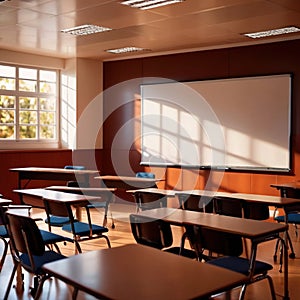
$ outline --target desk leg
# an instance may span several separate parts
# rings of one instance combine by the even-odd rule
[[[83,220],[82,219],[82,211],[81,207],[76,207],[76,219],[79,221]]]
[[[15,288],[18,295],[22,294],[24,290],[24,286],[22,270],[21,266],[20,265],[17,267],[16,274],[16,283]]]
[[[283,299],[288,300],[290,299],[289,295],[288,282],[288,248],[286,243],[287,241],[285,240],[281,242],[283,243],[283,249],[284,259],[283,264],[284,262],[284,295]],[[284,234],[287,235],[287,233]]]

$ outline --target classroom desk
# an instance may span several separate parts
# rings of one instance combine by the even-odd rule
[[[43,200],[44,198],[48,199],[59,200],[64,202],[75,207],[76,207],[76,217],[81,221],[81,208],[91,203],[91,202],[99,200],[99,197],[89,196],[84,195],[67,193],[56,191],[49,190],[41,188],[34,189],[18,189],[13,191],[20,195],[22,202],[34,206],[32,207],[44,208]]]
[[[248,279],[244,275],[221,268],[207,264],[203,264],[184,257],[179,256],[146,246],[134,244],[84,253],[60,261],[47,264],[43,266],[44,270],[51,275],[79,289],[100,299],[129,300],[135,299],[152,300],[161,300],[170,299],[174,300],[197,299],[202,299],[211,295],[229,290],[244,283]]]
[[[290,197],[292,194],[292,197],[296,198],[300,198],[300,182],[288,182],[290,183],[272,184],[270,186],[275,188],[280,191],[280,195],[283,197]]]
[[[280,233],[285,233],[288,229],[288,225],[269,222],[265,222],[249,219],[238,218],[215,214],[198,212],[179,209],[167,208],[159,208],[157,209],[147,210],[136,213],[146,217],[157,219],[161,219],[174,225],[184,226],[185,225],[195,225],[210,228],[224,232],[230,233],[249,239],[251,242],[251,261],[250,266],[253,266],[256,258],[257,246],[263,242],[278,238]],[[284,242],[284,299],[289,299],[288,282],[288,261],[286,245]]]
[[[300,204],[300,199],[294,198],[289,198],[278,196],[261,195],[255,194],[235,193],[234,193],[229,196],[232,198],[240,199],[241,201],[248,202],[254,202],[264,204],[271,206],[274,206],[278,208],[283,208],[287,206],[292,206],[296,204]]]
[[[96,188],[92,187],[84,188],[79,187],[57,186],[51,186],[44,188],[47,190],[57,191],[62,192],[69,193],[92,196],[97,197],[97,201],[90,201],[91,205],[95,204],[95,208],[100,207],[96,205],[100,203],[104,203],[104,213],[103,226],[107,226],[107,216],[109,208],[109,206],[112,201],[114,193],[116,190],[116,188]],[[112,218],[112,226],[114,229],[114,222]]]
[[[35,189],[17,189],[13,191],[17,193],[23,198],[23,202],[27,204],[34,206],[32,207],[44,208],[43,203],[43,198],[63,201],[71,205],[77,206],[78,205],[83,206],[88,204],[92,201],[97,201],[100,197],[82,195],[78,194],[74,194],[57,191],[49,190],[41,188],[37,188]]]
[[[18,189],[25,188],[31,180],[42,180],[65,181],[79,181],[84,182],[88,187],[89,183],[89,178],[90,176],[98,174],[98,170],[78,170],[74,169],[54,168],[32,167],[25,167],[23,168],[11,168],[10,171],[18,173]],[[22,180],[28,180],[23,187],[22,185]]]
[[[108,188],[114,188],[128,190],[132,190],[146,188],[151,188],[156,187],[156,182],[161,181],[160,179],[144,178],[140,177],[128,176],[117,176],[107,175],[105,176],[96,176],[95,179],[101,180],[104,186]]]
[[[12,200],[1,198],[0,199],[0,206],[4,206],[8,205],[12,203]]]

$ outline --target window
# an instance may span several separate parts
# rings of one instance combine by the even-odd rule
[[[23,144],[35,144],[41,146],[42,143],[57,143],[58,137],[58,71],[54,70],[47,70],[38,68],[4,65],[0,65],[0,142],[1,148],[6,142],[11,144],[17,142]]]

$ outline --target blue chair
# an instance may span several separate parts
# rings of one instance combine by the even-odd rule
[[[49,219],[51,215],[62,217],[67,217],[70,221],[69,223],[62,226],[62,230],[67,232],[73,235],[73,240],[76,246],[78,252],[81,253],[82,251],[79,242],[99,238],[104,238],[106,241],[109,248],[111,247],[109,238],[104,234],[108,232],[108,228],[101,226],[93,224],[90,215],[89,209],[86,205],[85,207],[87,214],[87,222],[81,222],[75,219],[73,215],[72,207],[68,204],[62,201],[56,200],[50,200],[44,198],[44,205],[47,217]]]
[[[53,215],[49,215],[45,220],[45,221],[49,226],[49,231],[51,231],[51,226],[57,227],[61,227],[69,223],[70,223],[70,221],[68,217],[62,217]],[[64,166],[64,169],[71,170],[85,170],[85,167],[83,166],[79,166],[68,165]],[[83,184],[76,182],[78,181],[68,181],[67,184],[67,186],[78,187],[80,184],[80,186],[84,186],[87,184],[81,183]]]
[[[156,208],[167,207],[167,197],[165,194],[157,192],[158,193],[153,192],[149,192],[141,190],[137,191],[136,190],[133,194],[137,208],[137,211],[152,209]]]
[[[131,230],[134,238],[138,244],[140,244],[158,249],[175,254],[187,257],[193,259],[197,259],[196,251],[184,248],[184,244],[186,236],[184,234],[181,240],[181,245],[177,247],[176,246],[172,246],[173,242],[173,237],[170,224],[159,220],[141,216],[136,214],[131,214],[130,217]]]
[[[100,201],[98,202],[94,202],[88,205],[89,210],[90,209],[94,208],[99,209],[104,209],[105,213],[107,213],[109,206],[108,202],[104,201]],[[68,187],[87,187],[86,184],[86,183],[74,181],[68,181],[67,184]],[[84,170],[86,169],[85,166],[76,166],[68,165],[63,168],[67,169]],[[110,212],[112,224],[111,225],[112,229],[116,228],[115,227],[114,219],[112,213],[113,212]],[[67,219],[58,219],[57,221],[62,223],[63,222],[69,223],[67,221]],[[53,218],[54,218],[54,216],[50,217]],[[55,221],[55,219],[52,220]],[[66,224],[61,224],[64,225]]]
[[[4,264],[8,249],[9,244],[8,239],[9,241],[9,234],[7,228],[7,218],[5,214],[8,210],[9,211],[13,212],[15,210],[26,210],[28,213],[28,217],[29,215],[29,211],[31,208],[31,206],[25,205],[10,205],[8,206],[0,206],[0,238],[3,242],[4,243],[4,247],[0,263],[0,273]],[[60,254],[60,250],[57,244],[62,242],[64,243],[69,242],[73,243],[73,240],[67,237],[60,235],[44,230],[40,229],[40,232],[45,246],[49,249],[51,249],[51,246],[55,247],[56,251]]]
[[[14,264],[4,298],[4,300],[8,299],[14,277],[18,267],[22,267],[28,272],[34,275],[34,286],[31,290],[32,296],[37,300],[42,290],[43,284],[50,276],[43,271],[42,266],[47,263],[66,258],[61,254],[51,250],[46,251],[44,241],[41,233],[35,221],[29,217],[8,212],[6,214],[8,221],[8,231],[12,256]]]
[[[274,220],[278,222],[279,223],[285,223],[294,225],[296,237],[298,237],[298,232],[297,227],[300,223],[300,206],[298,205],[294,205],[290,206],[286,206],[285,209],[285,215],[281,215],[274,217]],[[275,249],[273,258],[275,262],[277,259],[277,253],[280,247],[280,265],[282,265],[282,261],[283,257],[282,258],[283,253],[282,249],[281,240],[277,240],[277,242],[275,248]],[[290,258],[293,259],[296,257],[292,241],[290,236],[288,232],[287,233],[287,239],[289,248],[291,252],[289,255]],[[274,215],[277,212],[275,211]]]
[[[256,254],[256,250],[251,259],[241,257],[243,250],[243,241],[241,237],[233,234],[222,232],[212,229],[196,226],[194,226],[194,239],[193,237],[194,247],[198,255],[199,260],[204,259],[206,263],[229,269],[233,271],[241,273],[248,277],[248,281],[242,286],[239,299],[241,300],[245,298],[246,289],[248,285],[267,278],[269,284],[271,295],[273,300],[276,300],[275,290],[272,278],[267,273],[274,268],[272,265],[262,261],[254,260]],[[203,254],[207,249],[209,255]],[[211,253],[216,255],[210,255]]]
[[[3,267],[7,253],[8,249],[8,237],[9,239],[8,233],[6,227],[2,222],[2,220],[0,220],[0,224],[3,224],[1,225],[0,226],[0,239],[3,243],[3,250],[0,263],[0,274]]]

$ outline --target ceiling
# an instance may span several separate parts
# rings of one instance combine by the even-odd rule
[[[120,4],[120,0],[12,0],[0,2],[0,48],[62,58],[80,57],[106,60],[180,52],[261,43],[300,38],[300,33],[293,33],[285,36],[271,37],[260,39],[251,39],[242,35],[241,33],[261,31],[294,25],[300,27],[300,0],[188,0],[184,2],[149,10],[141,10]],[[92,35],[76,37],[66,33],[61,33],[60,30],[85,24],[93,24],[112,28],[113,30]],[[104,50],[118,48],[132,46],[148,49],[140,53],[115,55]]]

